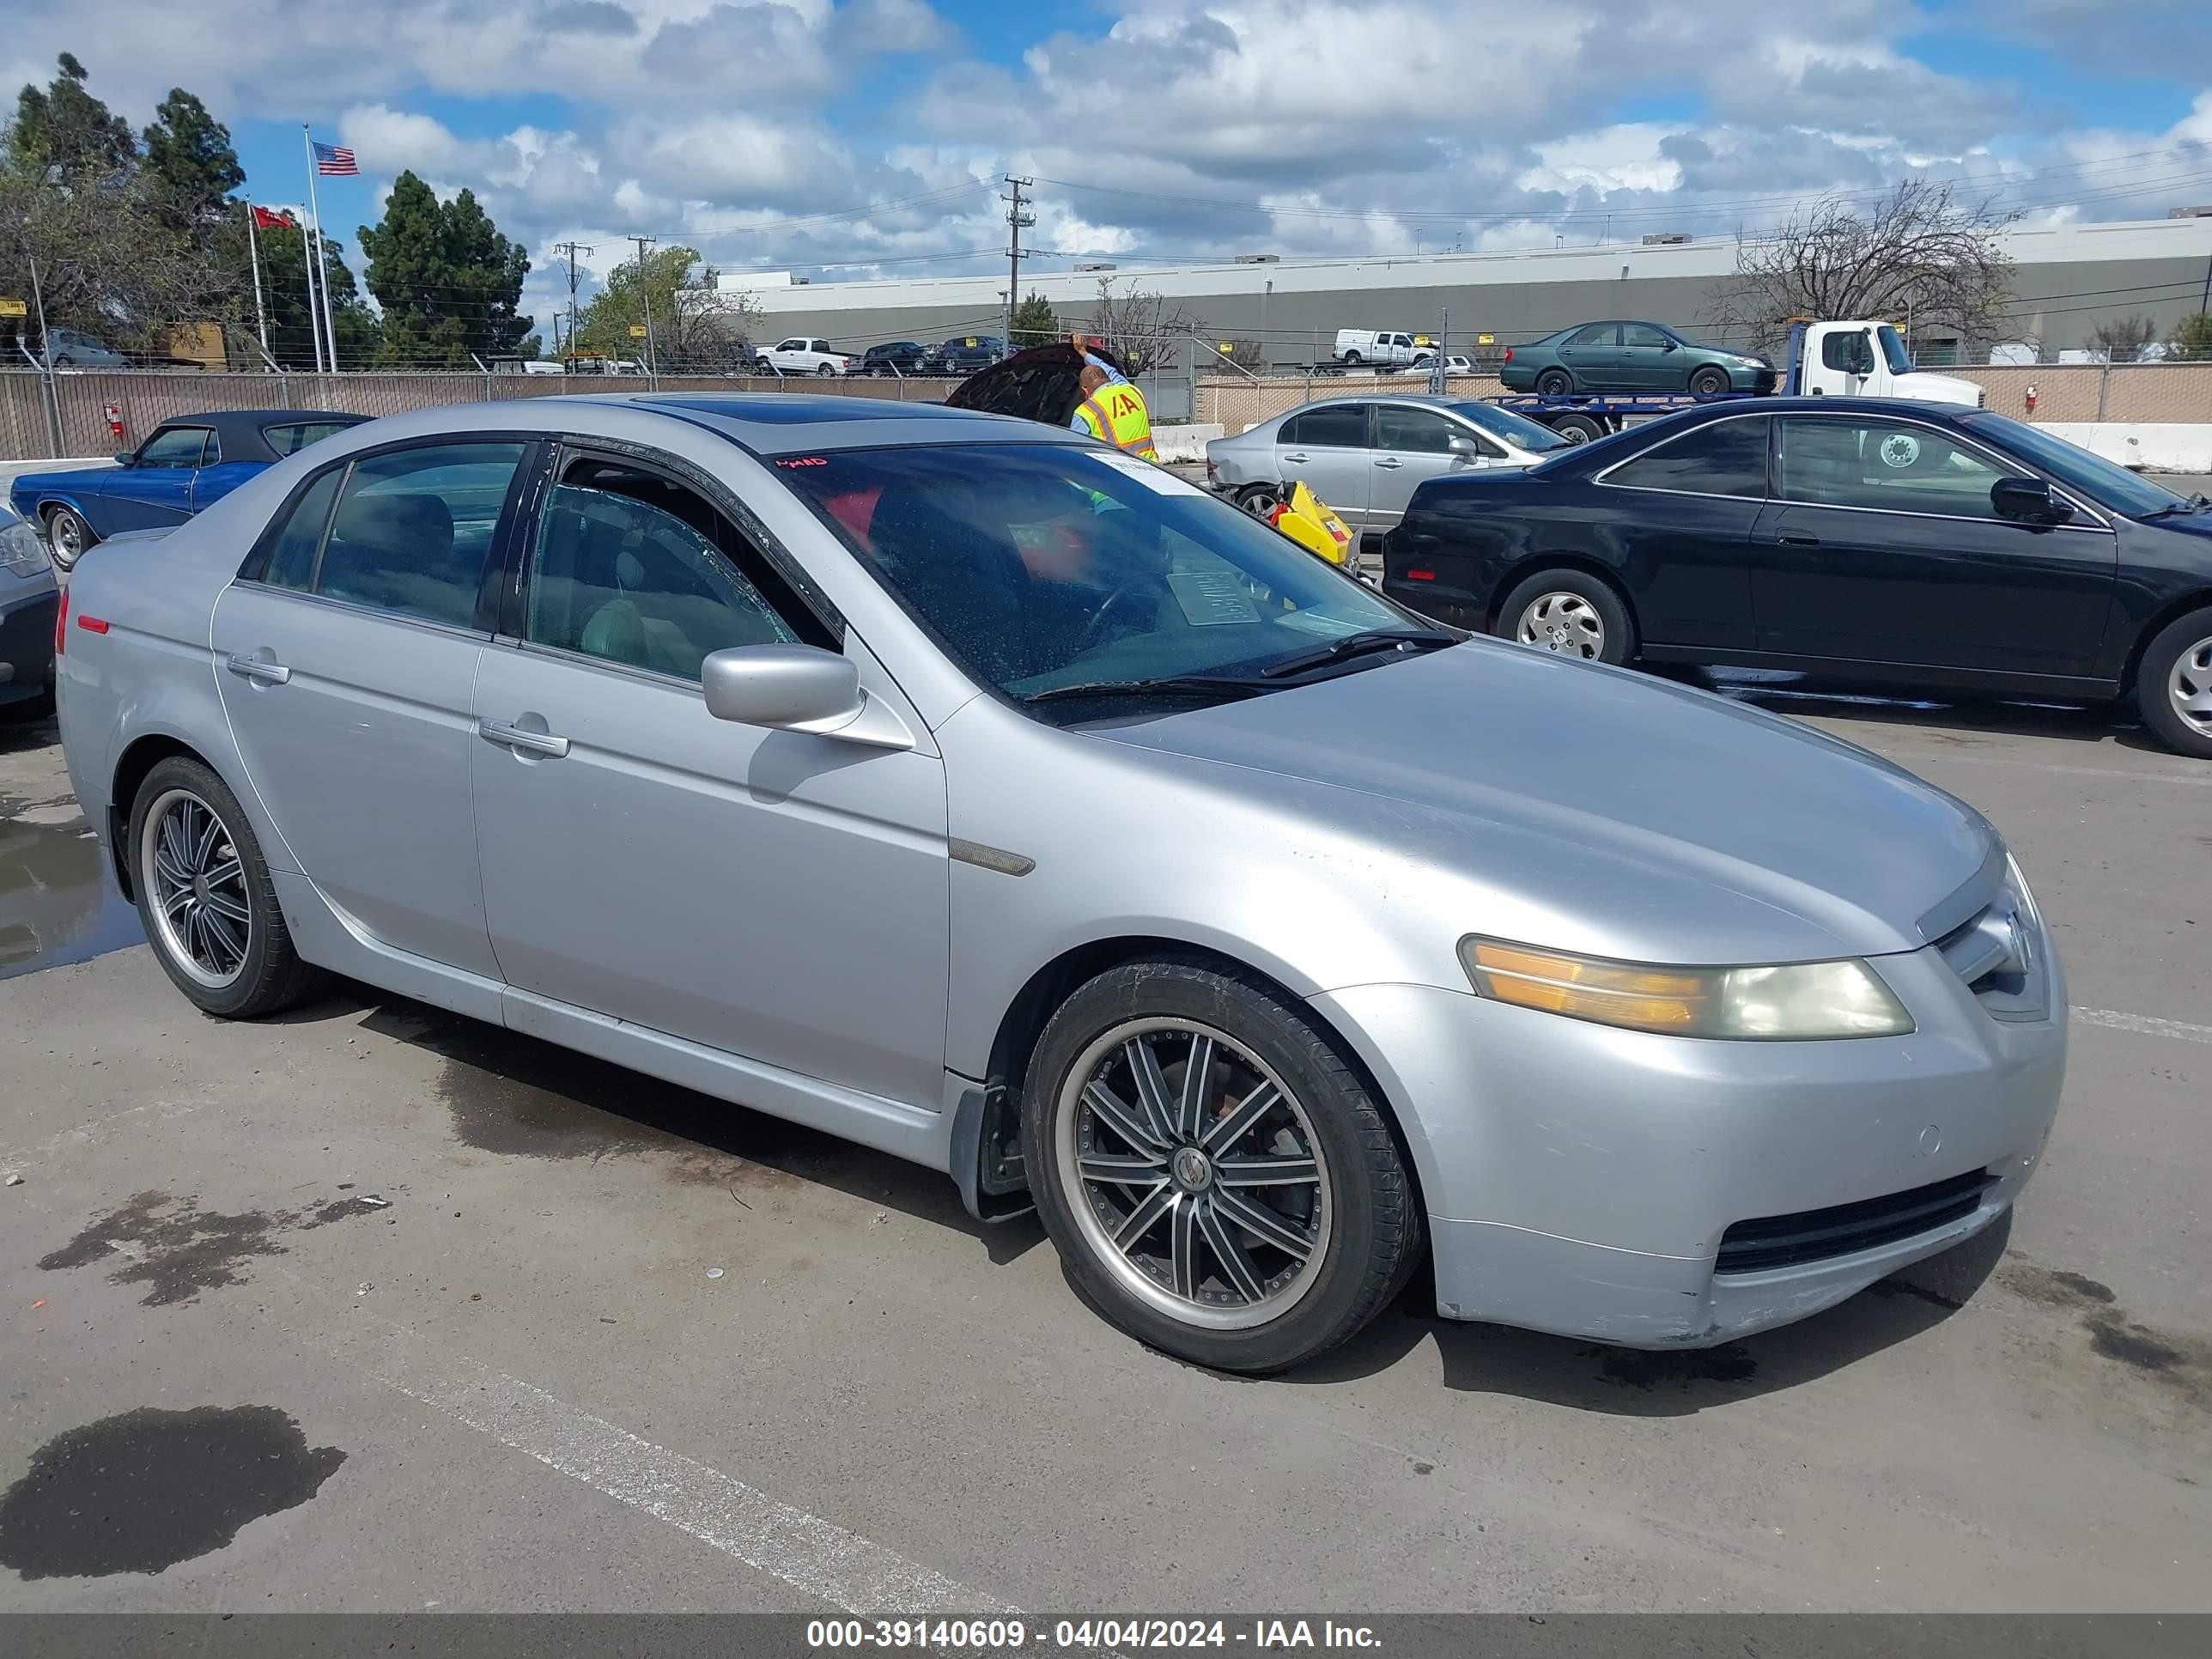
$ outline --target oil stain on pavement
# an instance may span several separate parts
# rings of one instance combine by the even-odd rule
[[[2212,1340],[2153,1328],[2130,1319],[2110,1286],[2081,1274],[2019,1262],[2007,1265],[1998,1274],[2000,1282],[2014,1294],[2039,1304],[2078,1314],[2092,1350],[2103,1358],[2128,1368],[2197,1410],[2212,1411]]]
[[[112,1260],[110,1282],[148,1287],[141,1305],[164,1306],[191,1302],[203,1291],[241,1282],[249,1260],[286,1253],[276,1236],[288,1231],[306,1231],[391,1207],[382,1200],[344,1196],[307,1211],[223,1212],[201,1209],[197,1200],[155,1190],[140,1193],[119,1208],[91,1221],[65,1245],[40,1259],[39,1267],[48,1271],[70,1269]]]
[[[226,1547],[247,1522],[306,1504],[347,1458],[335,1447],[310,1448],[297,1421],[272,1406],[241,1406],[173,1411],[143,1407],[57,1435],[33,1454],[27,1472],[0,1497],[0,1564],[28,1579],[161,1572],[169,1566]]]

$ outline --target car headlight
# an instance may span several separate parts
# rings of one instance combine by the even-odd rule
[[[51,562],[45,541],[33,525],[17,519],[0,528],[0,568],[21,578],[34,575],[51,568]]]
[[[1626,1029],[1698,1038],[1771,1041],[1853,1038],[1905,1035],[1916,1029],[1909,1012],[1868,964],[1856,958],[1820,963],[1727,967],[1675,967],[1613,962],[1470,936],[1459,946],[1460,957],[1475,992],[1494,1000]]]

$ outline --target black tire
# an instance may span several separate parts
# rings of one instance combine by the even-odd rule
[[[1634,660],[1638,644],[1635,623],[1623,598],[1607,581],[1579,569],[1564,567],[1539,571],[1514,586],[1499,607],[1493,632],[1499,638],[1519,641],[1524,612],[1547,596],[1572,596],[1595,612],[1602,632],[1594,653],[1571,649],[1577,630],[1567,618],[1553,625],[1566,629],[1567,641],[1553,647],[1532,645],[1532,648],[1550,648],[1563,655],[1621,665]],[[1565,608],[1574,618],[1581,616],[1571,605]]]
[[[1022,1139],[1031,1194],[1072,1282],[1093,1308],[1128,1334],[1159,1350],[1216,1370],[1248,1374],[1272,1373],[1308,1362],[1352,1337],[1395,1297],[1419,1257],[1419,1204],[1382,1109],[1346,1055],[1303,1006],[1250,975],[1170,959],[1133,963],[1102,974],[1074,991],[1046,1025],[1031,1060],[1023,1094]],[[1263,1064],[1296,1104],[1297,1121],[1262,1145],[1281,1154],[1284,1133],[1326,1174],[1328,1197],[1310,1201],[1324,1243],[1284,1280],[1284,1311],[1265,1317],[1229,1287],[1225,1258],[1209,1254],[1211,1283],[1233,1316],[1258,1320],[1237,1328],[1210,1328],[1194,1299],[1186,1317],[1159,1305],[1179,1298],[1164,1285],[1149,1300],[1123,1281],[1144,1270],[1109,1266],[1102,1203],[1089,1182],[1071,1193],[1060,1159],[1076,1115],[1062,1110],[1064,1092],[1085,1099],[1086,1053],[1104,1043],[1111,1065],[1115,1033],[1146,1019],[1191,1022],[1224,1036]],[[1246,1270],[1255,1270],[1253,1251],[1273,1256],[1271,1246],[1231,1221],[1246,1242],[1232,1244]],[[1226,1119],[1233,1085],[1212,1109],[1216,1123]],[[1186,1200],[1156,1224],[1172,1234]],[[1209,1199],[1239,1190],[1226,1182],[1208,1184]],[[1249,1144],[1239,1137],[1215,1150]]]
[[[46,520],[49,553],[58,570],[70,570],[100,538],[82,515],[67,506],[58,505],[46,511]]]
[[[161,760],[149,772],[131,805],[126,851],[140,917],[156,957],[178,988],[203,1012],[228,1019],[267,1016],[297,1003],[315,990],[323,980],[322,971],[301,959],[291,940],[265,860],[250,823],[231,790],[213,770],[197,760],[179,756]],[[156,914],[159,898],[143,854],[149,817],[158,805],[182,794],[198,801],[212,814],[241,868],[234,891],[241,893],[249,913],[242,962],[227,983],[210,985],[182,963],[168,930]]]
[[[1344,366],[1347,368],[1359,368],[1363,362],[1362,355],[1356,350],[1345,352],[1342,361]]]
[[[834,366],[827,363],[818,364],[815,372],[817,377],[828,377],[834,376],[837,372]]]
[[[2136,700],[2144,723],[2164,744],[2179,754],[2212,760],[2212,605],[2184,614],[2160,631],[2145,647],[2137,670]],[[2186,714],[2177,701],[2177,689],[2197,704],[2197,709]]]
[[[1688,390],[1693,395],[1708,397],[1725,392],[1730,389],[1729,379],[1725,370],[1709,365],[1701,368],[1692,374],[1688,381]]]
[[[1571,444],[1580,445],[1606,435],[1606,426],[1598,416],[1577,413],[1570,413],[1552,416],[1546,424]]]
[[[1566,370],[1554,367],[1545,369],[1535,378],[1534,389],[1539,395],[1549,397],[1565,396],[1570,393],[1573,386],[1572,378]]]
[[[1279,485],[1261,483],[1246,486],[1237,493],[1236,501],[1239,507],[1255,518],[1266,522],[1274,506],[1285,499],[1285,493]]]

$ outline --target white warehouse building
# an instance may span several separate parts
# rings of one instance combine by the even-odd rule
[[[1232,338],[1261,342],[1271,367],[1326,361],[1340,328],[1372,328],[1447,334],[1450,348],[1486,350],[1534,338],[1579,321],[1620,318],[1656,320],[1723,344],[1735,343],[1706,323],[1714,295],[1735,270],[1733,238],[1574,247],[1520,252],[1452,253],[1345,258],[1250,256],[1230,263],[1024,270],[1019,289],[1045,295],[1067,327],[1088,318],[1103,280],[1159,295],[1193,325],[1193,356]],[[1916,356],[1929,364],[1987,358],[1991,345],[2013,348],[2001,361],[2025,361],[2024,344],[2046,362],[2081,347],[2100,322],[2136,313],[2149,318],[2161,336],[2212,298],[2212,209],[2197,216],[2012,229],[2001,238],[2016,268],[2006,322],[1994,341],[1961,342],[1955,329],[1921,328],[1912,342]],[[1003,332],[1007,278],[999,273],[856,281],[811,280],[788,273],[719,272],[718,287],[746,294],[763,313],[756,330],[764,341],[799,334],[827,337],[838,348]]]

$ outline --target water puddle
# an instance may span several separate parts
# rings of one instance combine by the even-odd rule
[[[0,980],[85,960],[145,941],[136,908],[123,896],[94,837],[83,827],[63,828],[0,818]]]

